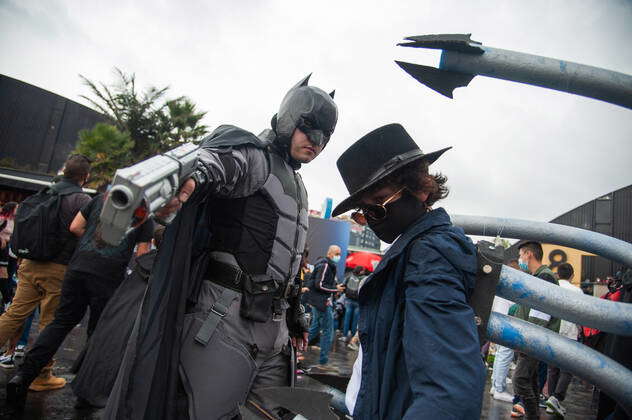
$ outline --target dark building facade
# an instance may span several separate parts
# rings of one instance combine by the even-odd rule
[[[632,243],[632,185],[630,185],[602,196],[578,207],[552,220],[551,222],[585,229],[608,235],[621,240]],[[613,275],[624,267],[620,264],[598,256],[582,255],[581,260],[582,279],[594,279],[599,278],[603,279],[607,276]]]
[[[358,251],[367,251],[380,253],[381,243],[380,239],[377,236],[368,226],[361,226],[351,220],[351,228],[349,238],[349,245],[350,249]]]
[[[325,256],[330,245],[338,245],[341,249],[341,257],[338,266],[338,278],[341,279],[345,271],[345,262],[348,254],[350,222],[334,219],[325,219],[314,216],[309,216],[309,228],[307,234],[307,242],[306,246],[309,251],[308,263],[313,264],[319,259]]]
[[[40,88],[0,74],[0,201],[14,200],[38,190],[42,187],[41,181],[48,180],[61,169],[65,160],[78,141],[78,132],[83,129],[91,129],[96,123],[107,121],[105,116],[85,106]]]
[[[597,198],[563,214],[554,219],[550,222],[584,229],[604,234],[627,242],[632,243],[632,185],[630,185]],[[622,265],[599,256],[593,255],[583,251],[561,246],[554,244],[542,244],[544,253],[543,263],[548,265],[555,271],[558,265],[565,262],[570,263],[574,268],[576,273],[573,282],[577,284],[581,282],[594,282],[598,279],[604,280],[608,276],[612,276],[624,267]],[[506,250],[506,258],[518,258],[517,242]]]

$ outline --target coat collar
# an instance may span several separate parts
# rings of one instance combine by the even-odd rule
[[[446,211],[442,208],[438,208],[425,214],[408,228],[395,242],[388,250],[376,268],[371,277],[375,276],[389,265],[390,261],[394,259],[404,252],[407,246],[413,239],[430,230],[438,226],[447,225],[451,224],[450,218]]]

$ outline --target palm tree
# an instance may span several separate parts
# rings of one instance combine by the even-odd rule
[[[207,131],[207,127],[199,123],[206,112],[196,112],[195,106],[187,97],[180,97],[170,100],[165,99],[169,86],[158,88],[152,86],[141,92],[137,91],[135,74],[127,74],[115,67],[116,82],[110,86],[103,83],[95,83],[82,75],[80,76],[86,86],[88,86],[94,98],[84,95],[80,95],[99,111],[106,115],[112,124],[121,132],[128,133],[134,144],[131,154],[132,160],[137,161],[167,150],[180,143],[187,141],[198,141]]]

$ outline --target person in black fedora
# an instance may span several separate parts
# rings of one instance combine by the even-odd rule
[[[449,147],[425,155],[400,124],[389,124],[370,132],[355,143],[340,156],[336,164],[351,195],[333,210],[335,216],[354,209],[353,219],[362,224],[368,224],[381,240],[392,244],[372,275],[368,277],[359,294],[360,315],[359,324],[362,367],[353,372],[361,372],[360,387],[353,412],[355,419],[418,419],[438,417],[444,419],[479,419],[486,376],[484,365],[479,352],[479,342],[472,308],[467,304],[474,287],[477,261],[475,247],[460,228],[453,226],[446,211],[432,206],[447,195],[446,177],[440,174],[430,174],[428,169]],[[350,382],[358,384],[358,377]]]

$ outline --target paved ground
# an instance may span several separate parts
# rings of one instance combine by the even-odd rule
[[[21,416],[9,412],[5,404],[5,389],[4,385],[14,372],[0,368],[0,420],[28,420],[49,419],[96,420],[101,418],[101,411],[94,411],[76,410],[74,406],[75,400],[72,390],[68,386],[60,390],[29,394],[26,410]],[[564,405],[568,411],[567,420],[591,420],[595,418],[594,413],[591,409],[592,392],[574,380]],[[81,350],[85,339],[85,329],[79,326],[70,335],[56,356],[57,363],[56,368],[58,375],[63,377],[70,381],[73,376],[70,372],[72,363]],[[329,380],[331,385],[339,385],[345,382],[346,378],[350,375],[352,366],[356,353],[347,349],[340,341],[336,340],[333,350],[330,356],[330,365],[337,370],[324,379]],[[511,404],[494,401],[489,395],[487,387],[484,397],[482,420],[510,419]],[[319,348],[311,347],[305,355],[304,364],[309,365],[317,362]],[[303,376],[299,379],[299,386],[303,386],[318,389],[318,383],[311,378]],[[546,420],[554,418],[547,416],[542,408],[542,419]]]
[[[582,385],[579,380],[573,380],[566,399],[563,404],[567,411],[566,420],[593,420],[596,416],[596,411],[591,408],[592,400],[592,387],[587,385]],[[352,364],[355,359],[356,353],[347,349],[340,340],[336,340],[330,358],[329,365],[337,370],[333,374],[341,376],[346,376],[351,374]],[[510,419],[511,408],[511,404],[494,400],[489,393],[490,381],[488,376],[483,403],[483,411],[481,419],[490,420]],[[311,346],[305,356],[305,364],[309,366],[318,363],[319,348]],[[545,409],[541,409],[541,420],[551,420],[557,418],[554,416],[550,416],[545,413]],[[489,373],[491,376],[491,369]]]

